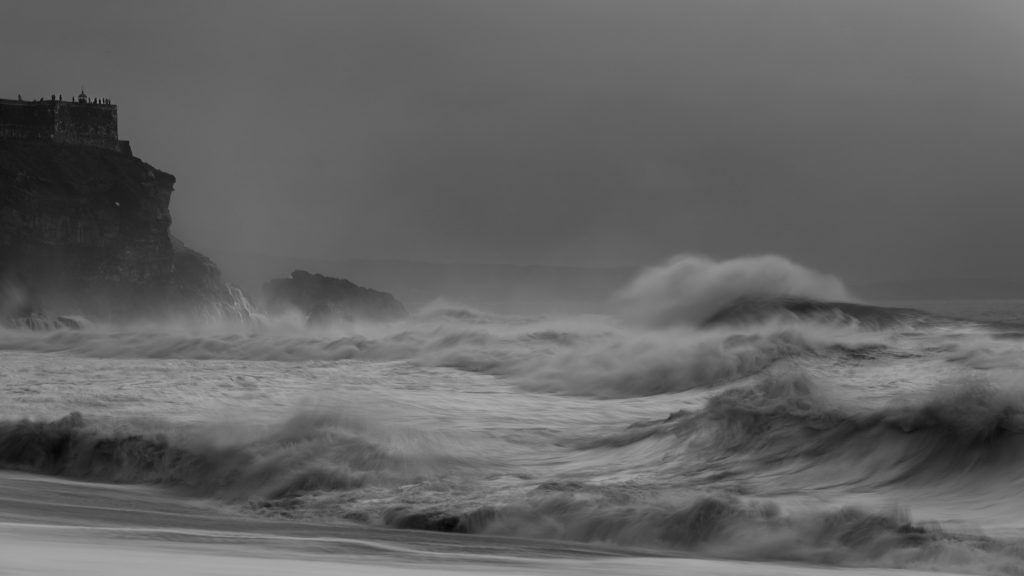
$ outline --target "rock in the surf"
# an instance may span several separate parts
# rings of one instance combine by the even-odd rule
[[[282,313],[294,308],[304,314],[310,324],[321,324],[336,321],[365,320],[393,320],[406,316],[407,312],[402,304],[391,294],[359,286],[346,279],[335,278],[296,269],[289,278],[271,280],[263,286],[263,307],[270,313]]]

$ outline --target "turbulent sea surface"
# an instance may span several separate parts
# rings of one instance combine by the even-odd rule
[[[556,317],[503,316],[438,302],[400,323],[333,326],[312,331],[293,318],[268,318],[255,325],[98,326],[48,332],[0,330],[0,468],[103,482],[156,484],[184,498],[198,498],[255,517],[595,543],[643,554],[679,553],[751,561],[950,570],[978,574],[1024,574],[1024,302],[901,302],[894,305],[838,304],[841,288],[820,279],[792,290],[749,290],[752,283],[729,274],[708,283],[679,284],[656,270],[621,294],[616,309],[607,315]]]

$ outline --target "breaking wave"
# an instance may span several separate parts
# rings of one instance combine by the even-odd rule
[[[799,298],[826,301],[849,301],[853,299],[838,278],[810,270],[779,256],[775,255],[740,258],[718,262],[701,256],[681,255],[673,258],[661,265],[648,269],[639,275],[616,296],[618,316],[642,326],[659,327],[678,325],[698,325],[708,320],[718,311],[740,300],[755,299]]]
[[[487,471],[501,468],[494,456],[459,454],[439,436],[396,442],[364,421],[322,412],[300,414],[258,433],[225,430],[143,427],[138,423],[90,423],[78,412],[51,422],[0,422],[0,463],[2,467],[101,481],[159,483],[192,495],[214,496],[239,504],[256,514],[297,518],[338,518],[400,528],[579,541],[631,547],[676,549],[736,559],[923,568],[954,567],[987,574],[1018,574],[1015,567],[1024,561],[1024,548],[981,535],[949,533],[938,524],[916,524],[906,509],[847,505],[838,507],[795,505],[783,499],[747,495],[726,488],[727,482],[683,484],[659,493],[630,482],[534,481],[530,490],[469,491],[466,484],[486,480]],[[932,448],[902,467],[921,471],[921,463],[941,459],[932,475],[966,452],[999,450],[984,443],[1019,431],[1006,429],[1006,419],[983,409],[979,420],[942,416],[945,404],[933,401],[920,415],[926,436],[917,439],[889,418],[813,431],[829,437],[828,430],[843,428],[842,440],[826,440],[801,446],[795,458],[822,453],[825,444],[838,453],[850,448],[841,444],[857,433],[876,444],[875,428],[889,434],[910,434],[910,440],[895,450],[910,453],[922,445]],[[772,466],[772,454],[786,449],[775,445],[793,439],[787,419],[807,420],[807,408],[788,408],[787,393],[800,384],[769,381],[754,394],[775,407],[752,409],[757,403],[726,392],[715,399],[702,414],[704,421],[726,420],[711,430],[696,434],[715,438],[723,455],[738,451],[756,455],[761,466]],[[688,436],[695,434],[688,416],[674,415],[667,426],[688,448],[688,458],[708,457]],[[752,447],[739,438],[756,432],[764,436]],[[763,424],[772,412],[785,414],[780,423]],[[734,413],[735,406],[744,406],[754,417]],[[855,451],[847,465],[857,465]]]
[[[189,493],[228,499],[279,498],[316,490],[346,490],[366,485],[395,486],[458,469],[472,470],[472,458],[463,453],[454,457],[443,453],[444,435],[381,428],[365,418],[339,409],[300,413],[269,427],[249,427],[239,424],[191,428],[162,423],[127,421],[89,421],[77,412],[54,421],[0,421],[0,467],[99,481],[159,483],[179,488]]]
[[[585,541],[644,548],[670,548],[732,558],[925,568],[955,568],[975,573],[1022,574],[1024,551],[1018,539],[985,537],[982,530],[948,521],[962,516],[1004,527],[1024,516],[1024,387],[1024,350],[1017,325],[949,318],[905,307],[884,307],[855,302],[839,280],[771,255],[720,262],[684,255],[641,274],[615,298],[615,315],[556,318],[504,316],[439,300],[401,322],[305,326],[294,318],[276,317],[245,325],[82,326],[44,331],[0,329],[0,353],[44,355],[104,398],[118,397],[110,382],[129,389],[133,366],[155,366],[162,375],[189,367],[212,379],[242,380],[238,410],[213,423],[118,407],[98,400],[85,415],[0,421],[0,467],[102,481],[159,483],[173,489],[231,502],[255,514],[330,521],[344,519],[394,527]],[[315,372],[326,374],[309,405],[283,408],[277,402]],[[0,367],[0,383],[15,403],[35,392],[19,382],[25,373]],[[273,416],[256,419],[246,406]],[[208,392],[193,385],[182,395]]]
[[[776,483],[775,489],[804,490],[828,485],[856,491],[877,491],[897,487],[944,487],[948,492],[969,491],[987,479],[1003,479],[1003,490],[1024,492],[1024,464],[1018,458],[1024,450],[1024,393],[1015,385],[1000,385],[981,379],[944,382],[925,394],[882,407],[866,408],[799,372],[782,369],[749,387],[731,389],[713,397],[700,410],[676,412],[664,422],[648,425],[651,432],[684,438],[691,453],[699,453],[732,477],[749,476],[753,483],[759,478],[784,476],[786,480]]]

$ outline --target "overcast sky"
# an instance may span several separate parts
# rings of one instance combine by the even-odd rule
[[[772,252],[853,280],[920,275],[1024,278],[1020,257],[1024,234],[1024,2],[915,0],[680,0],[670,1],[526,0],[257,2],[7,1],[0,3],[0,97],[71,95],[80,88],[119,104],[121,138],[131,139],[136,155],[179,178],[172,204],[175,234],[215,258],[239,251],[328,259],[370,258],[592,265],[646,264],[683,251],[725,257]]]

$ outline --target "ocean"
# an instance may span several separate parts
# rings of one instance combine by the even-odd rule
[[[634,558],[621,573],[644,573],[643,558],[684,557],[748,562],[790,574],[799,566],[920,569],[981,574],[1024,574],[1024,301],[936,301],[835,304],[830,299],[758,297],[721,304],[701,297],[670,309],[623,306],[606,314],[564,316],[499,315],[439,301],[401,321],[306,328],[297,317],[265,318],[250,323],[208,322],[112,326],[88,324],[81,330],[0,330],[0,466],[5,470],[146,489],[245,520],[372,530],[417,539],[415,530],[492,538],[502,558],[531,556],[523,541],[593,546],[579,553]],[[33,515],[3,515],[5,530]],[[26,551],[39,542],[19,531]]]

